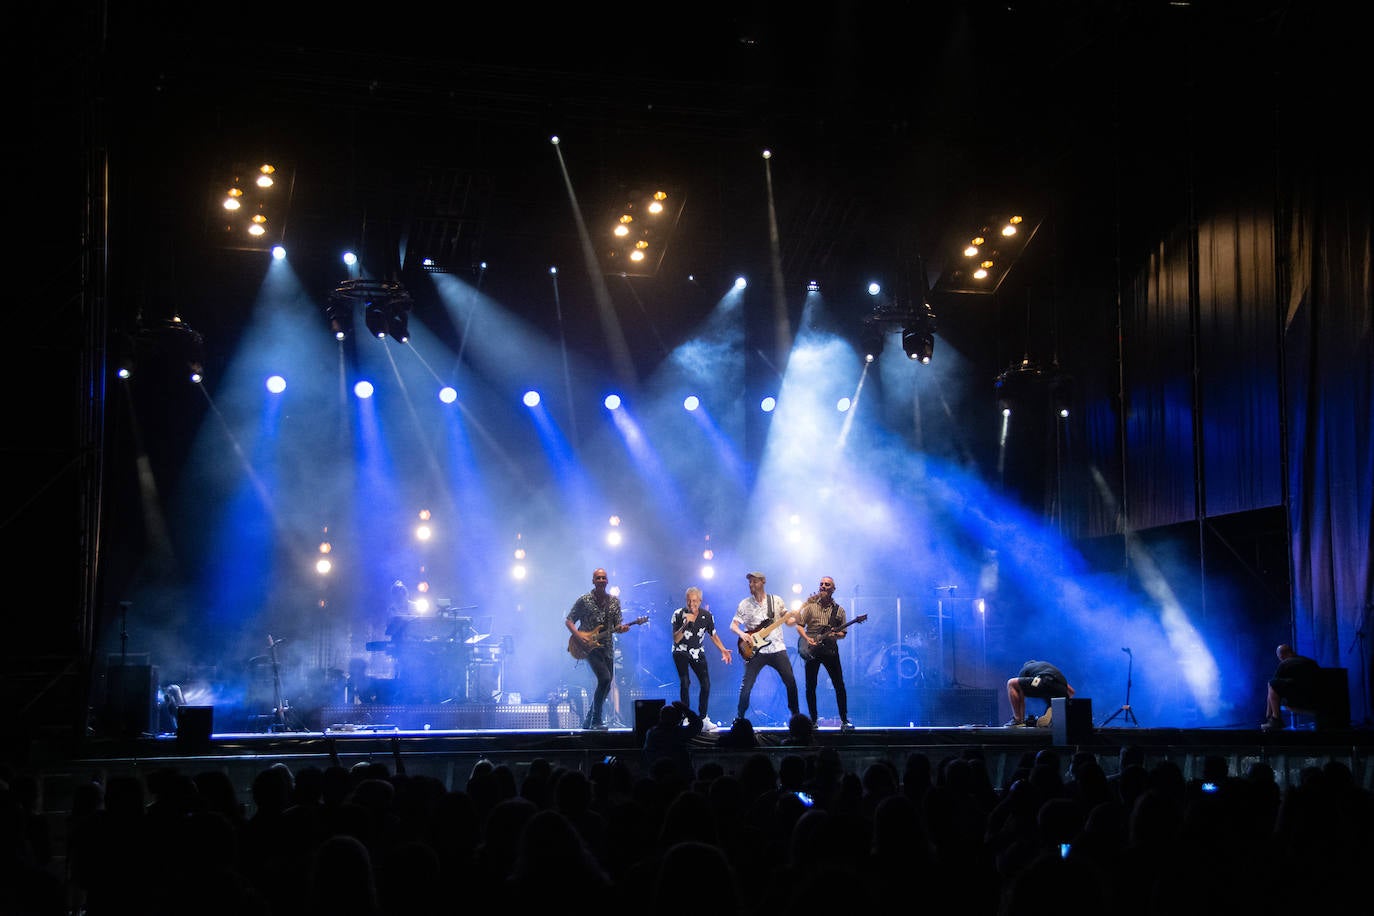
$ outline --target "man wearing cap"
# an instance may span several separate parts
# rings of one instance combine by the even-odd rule
[[[751,594],[740,602],[729,627],[739,639],[740,656],[745,659],[744,673],[737,705],[737,718],[746,718],[753,686],[764,667],[772,667],[781,678],[786,692],[789,715],[796,715],[800,712],[798,690],[783,634],[786,627],[795,622],[795,614],[787,610],[781,596],[765,594],[766,576],[761,572],[749,572],[747,578]]]

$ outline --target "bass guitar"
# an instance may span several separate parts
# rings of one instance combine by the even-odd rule
[[[764,623],[747,632],[748,638],[742,638],[737,641],[739,653],[743,659],[748,660],[752,658],[774,630],[788,621],[791,616],[791,612],[784,612],[771,622]]]
[[[817,640],[817,644],[812,646],[804,639],[799,637],[797,647],[799,655],[804,659],[818,658],[833,652],[837,651],[836,638],[850,627],[862,623],[867,619],[868,615],[864,614],[854,618],[837,627],[823,626],[816,633],[811,634],[813,639]]]
[[[568,652],[576,659],[580,660],[585,659],[592,650],[604,644],[614,634],[607,632],[603,632],[604,627],[599,626],[591,630],[585,631],[578,631],[578,635],[569,635]],[[648,623],[649,617],[645,615],[628,622],[625,626],[634,626]],[[591,646],[584,643],[583,639],[592,640]]]

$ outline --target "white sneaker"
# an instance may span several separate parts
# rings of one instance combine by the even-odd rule
[[[714,732],[718,730],[718,725],[712,721],[709,717],[702,717],[703,732]]]

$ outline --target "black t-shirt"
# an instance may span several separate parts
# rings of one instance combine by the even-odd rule
[[[1300,705],[1311,702],[1315,694],[1317,673],[1321,669],[1317,662],[1311,658],[1295,655],[1280,661],[1270,682],[1282,699]]]

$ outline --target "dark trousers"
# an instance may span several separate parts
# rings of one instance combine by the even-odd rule
[[[705,654],[701,653],[694,659],[690,652],[673,652],[672,657],[678,676],[681,703],[690,705],[689,697],[690,685],[689,671],[696,674],[699,686],[697,712],[703,718],[707,717],[711,683],[708,663]]]
[[[603,723],[603,707],[612,687],[614,668],[614,651],[612,647],[607,646],[594,649],[588,654],[586,660],[596,679],[596,684],[592,700],[589,724],[595,726]]]
[[[799,712],[799,700],[797,687],[788,651],[784,650],[767,653],[759,652],[745,662],[745,668],[737,705],[737,717],[745,719],[753,687],[763,667],[770,667],[777,671],[782,680],[786,693],[789,713],[794,715]]]
[[[809,715],[814,722],[817,718],[817,690],[819,670],[824,667],[834,690],[838,712],[842,722],[848,722],[847,707],[847,694],[841,662],[838,651],[830,651],[818,656],[814,654],[804,662],[805,694]]]

